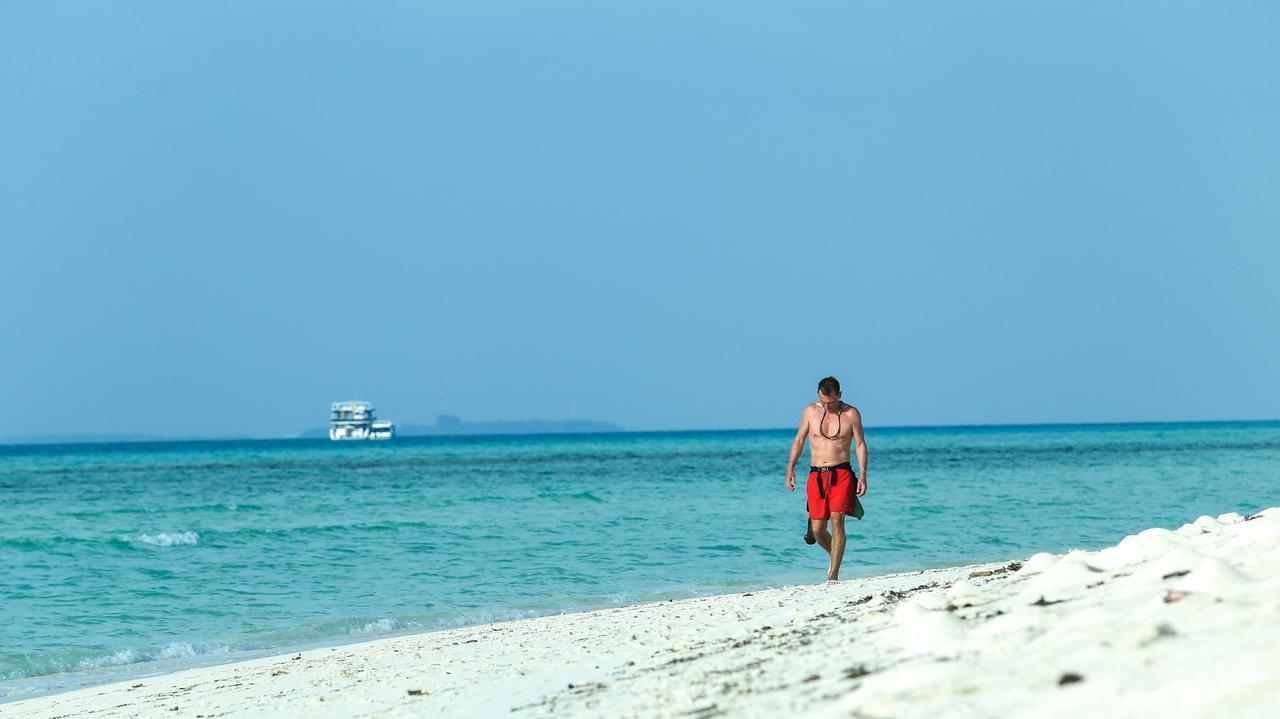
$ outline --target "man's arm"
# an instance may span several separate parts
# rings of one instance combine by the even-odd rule
[[[807,438],[808,430],[808,409],[802,415],[802,419],[798,430],[791,447],[787,470],[786,483],[789,490],[794,491],[796,485],[796,481],[794,472],[796,463],[801,455]]]
[[[868,452],[864,435],[864,430],[860,413],[856,408],[851,408],[852,424],[852,434],[859,466],[859,478],[856,490],[857,496],[864,496],[867,489],[867,476]]]

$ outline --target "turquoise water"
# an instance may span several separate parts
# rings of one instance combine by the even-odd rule
[[[825,579],[825,554],[803,543],[804,497],[782,485],[791,430],[777,431],[416,439],[371,444],[300,440],[0,448],[0,696],[12,699],[61,688],[302,647],[496,620]],[[844,576],[849,577],[1104,546],[1147,526],[1175,526],[1203,514],[1252,511],[1280,503],[1280,423],[1243,423],[870,430],[871,478],[865,521],[852,523]]]

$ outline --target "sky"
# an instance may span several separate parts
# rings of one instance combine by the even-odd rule
[[[127,433],[167,436],[285,436],[325,424],[331,401],[361,397],[398,423],[430,423],[442,410],[472,420],[587,418],[637,430],[793,427],[821,376],[836,374],[868,426],[1280,418],[1280,81],[1280,6],[1267,2],[485,2],[0,3],[0,403],[0,436]]]

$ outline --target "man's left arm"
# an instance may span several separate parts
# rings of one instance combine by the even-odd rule
[[[864,496],[867,490],[867,477],[868,453],[864,435],[864,430],[860,413],[856,408],[852,408],[852,436],[859,467],[859,474],[856,489],[857,496]]]

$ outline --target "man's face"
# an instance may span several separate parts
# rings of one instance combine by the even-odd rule
[[[818,397],[819,404],[823,406],[823,408],[829,411],[834,411],[838,409],[841,402],[842,393],[838,392],[833,395],[829,395],[819,392]]]

